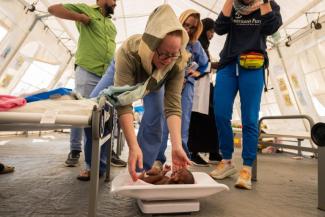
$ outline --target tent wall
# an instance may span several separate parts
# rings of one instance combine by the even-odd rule
[[[23,5],[17,1],[0,1],[0,15],[5,18],[10,25],[6,37],[1,41],[0,48],[0,87],[0,94],[6,94],[10,93],[20,80],[26,70],[34,60],[59,66],[57,73],[52,82],[48,86],[42,88],[52,88],[61,76],[64,71],[71,60],[72,55],[70,52],[41,20],[39,16],[37,16],[33,13],[27,12]]]
[[[325,61],[324,63],[325,55],[325,29],[323,28],[319,30],[309,29],[305,29],[298,32],[289,47],[281,44],[276,48],[269,52],[271,60],[271,64],[270,68],[272,73],[271,77],[273,86],[278,94],[276,96],[282,115],[299,114],[308,114],[312,116],[315,121],[325,121]]]

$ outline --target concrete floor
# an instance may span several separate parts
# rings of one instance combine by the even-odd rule
[[[0,176],[0,216],[7,217],[41,217],[60,216],[65,217],[80,216],[87,216],[89,182],[80,182],[76,178],[81,166],[74,168],[68,168],[63,165],[69,150],[69,134],[54,133],[38,136],[0,137],[0,161],[16,166],[16,172]],[[258,181],[254,183],[254,189],[250,191],[240,190],[233,187],[236,176],[220,181],[230,187],[230,191],[217,194],[200,200],[200,211],[192,214],[182,214],[176,216],[234,217],[325,217],[325,212],[317,209],[317,160],[313,159],[294,160],[291,155],[283,154],[258,155]],[[117,216],[121,217],[146,216],[139,211],[134,199],[110,194],[110,183],[106,183],[101,178],[99,193],[98,216]],[[213,167],[193,167],[192,171],[211,171]],[[240,168],[240,150],[236,150],[235,157],[235,163]],[[112,167],[112,178],[125,169]],[[127,159],[127,149],[122,155],[122,159]]]

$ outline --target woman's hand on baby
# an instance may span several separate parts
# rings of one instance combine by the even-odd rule
[[[137,165],[140,170],[144,169],[143,168],[143,157],[142,152],[139,146],[140,145],[135,146],[129,150],[128,165],[128,169],[129,173],[133,180],[134,181],[135,181],[139,178],[136,173],[136,167]]]
[[[172,151],[172,170],[175,171],[176,171],[182,168],[187,168],[187,166],[191,165],[191,161],[188,158],[185,152],[182,147],[180,148],[176,148],[178,149],[173,148]]]

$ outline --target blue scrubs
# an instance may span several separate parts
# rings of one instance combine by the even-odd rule
[[[185,71],[185,82],[184,87],[182,93],[182,120],[181,124],[182,142],[182,146],[188,157],[190,157],[190,155],[187,144],[188,140],[188,135],[191,115],[193,102],[194,88],[195,79],[193,77],[187,76],[187,71]],[[208,58],[206,54],[199,41],[193,43],[189,43],[186,48],[192,55],[189,64],[196,62],[200,67],[196,70],[203,74],[208,66]],[[168,130],[166,121],[164,121],[163,140],[161,144],[158,156],[156,160],[160,161],[165,164],[166,160],[165,151],[167,147],[168,137],[169,132]]]

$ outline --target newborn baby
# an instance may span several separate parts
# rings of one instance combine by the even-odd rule
[[[184,168],[176,171],[172,173],[170,177],[165,174],[170,171],[171,167],[167,165],[165,165],[165,167],[161,170],[157,168],[153,168],[150,170],[141,174],[138,178],[148,183],[157,185],[170,184],[194,184],[194,178],[191,172],[188,170]]]

